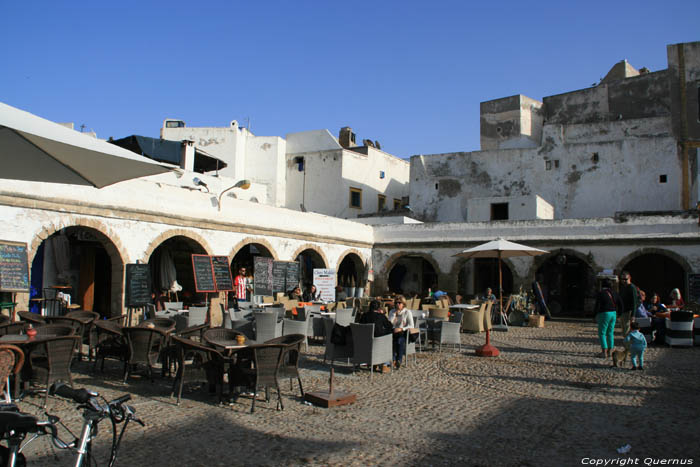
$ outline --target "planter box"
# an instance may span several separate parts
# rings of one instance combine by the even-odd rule
[[[530,315],[528,319],[528,326],[531,327],[543,328],[544,326],[545,315]]]

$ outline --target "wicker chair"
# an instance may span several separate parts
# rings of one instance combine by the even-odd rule
[[[101,371],[104,371],[104,362],[106,358],[116,359],[124,363],[124,368],[123,373],[125,376],[129,349],[123,332],[123,328],[117,321],[103,320],[95,321],[96,338],[95,349],[95,357],[93,367],[93,372],[97,364],[99,359],[102,359]]]
[[[150,328],[149,324],[153,324],[153,328],[165,333],[168,333],[174,331],[176,327],[176,323],[174,319],[158,317],[160,318],[156,318],[142,321],[137,327],[145,327]]]
[[[283,344],[264,344],[251,346],[246,348],[246,352],[252,353],[253,360],[253,364],[252,368],[238,368],[247,378],[254,394],[252,398],[251,413],[254,413],[256,400],[256,396],[258,389],[265,389],[266,399],[269,403],[269,388],[272,387],[276,388],[278,397],[277,406],[277,410],[283,410],[283,406],[278,378],[283,356],[287,346]]]
[[[391,334],[378,337],[374,337],[374,324],[364,324],[352,323],[351,326],[353,345],[354,350],[352,360],[354,365],[367,364],[370,368],[370,378],[372,377],[374,365],[383,364],[392,361],[393,356],[392,351],[393,339]]]
[[[300,335],[304,336],[303,341],[305,346],[305,350],[308,351],[308,338],[310,331],[310,327],[309,322],[310,317],[306,316],[304,320],[298,320],[283,319],[283,329],[282,334],[283,336],[296,335]],[[266,343],[270,342],[269,339]]]
[[[41,315],[27,311],[20,311],[16,314],[19,316],[20,320],[29,323],[33,324],[34,326],[46,323],[45,319]]]
[[[336,315],[335,322],[342,326],[347,326],[353,322],[353,314],[354,310],[351,308],[346,308],[340,309],[340,308],[336,310]]]
[[[172,340],[176,349],[177,359],[177,371],[175,379],[173,383],[171,398],[174,394],[178,386],[177,404],[179,406],[183,387],[186,382],[207,382],[210,387],[215,386],[218,402],[221,402],[222,396],[222,386],[225,363],[225,359],[217,350],[192,340],[176,336],[172,336]]]
[[[0,325],[0,336],[10,334],[21,334],[25,332],[27,327],[27,322],[15,322],[13,323],[8,323]]]
[[[18,373],[22,367],[24,362],[24,353],[20,348],[13,345],[0,345],[0,381],[6,381],[4,386],[5,402],[11,403],[12,400],[11,395],[10,376]]]
[[[147,369],[147,374],[151,381],[153,381],[152,370],[160,355],[160,351],[164,348],[167,337],[165,333],[158,329],[138,326],[140,327],[126,327],[122,329],[126,339],[129,351],[129,355],[124,378],[126,384],[134,366],[141,365],[145,365]]]
[[[282,322],[278,317],[278,313],[274,311],[272,312],[254,312],[256,342],[261,343],[274,338],[282,336]]]
[[[55,317],[46,317],[46,322],[51,325],[55,324],[70,327],[73,329],[73,334],[82,337],[76,348],[76,351],[80,361],[83,357],[82,350],[82,343],[88,336],[91,325],[91,320],[86,323],[85,319],[80,319],[71,317],[67,316]]]
[[[486,310],[487,306],[486,301],[480,305],[479,309],[475,310],[466,310],[464,313],[462,323],[462,331],[470,332],[479,333],[484,331],[484,314]]]
[[[208,307],[204,306],[205,307],[190,307],[189,310],[187,320],[187,327],[198,326],[206,323],[207,321]]]
[[[433,343],[438,345],[439,351],[441,351],[443,344],[450,344],[457,345],[461,351],[461,328],[462,312],[455,312],[449,321],[442,321],[438,319],[428,321],[428,337]]]
[[[43,383],[46,387],[46,395],[44,401],[44,407],[47,407],[48,389],[53,382],[58,381],[67,381],[72,388],[73,384],[70,368],[76,346],[80,340],[80,336],[71,335],[67,336],[59,336],[50,338],[40,343],[29,355],[30,367],[32,371],[32,380]]]
[[[302,399],[304,397],[304,393],[299,371],[299,363],[301,356],[301,343],[307,338],[302,334],[291,334],[272,339],[264,344],[282,344],[286,346],[280,367],[278,377],[281,378],[289,378],[290,382],[290,391],[293,387],[293,379],[297,378]]]
[[[10,317],[0,314],[0,325],[2,325],[10,323],[11,321]]]
[[[93,355],[96,342],[95,341],[96,335],[94,329],[94,322],[100,318],[99,314],[95,312],[84,310],[78,310],[67,313],[65,317],[76,319],[82,323],[82,328],[80,334],[82,337],[82,343],[88,345],[88,358],[91,359]],[[82,346],[80,346],[80,355],[82,359]]]
[[[440,319],[444,321],[447,321],[449,316],[449,309],[447,308],[433,308],[429,310],[429,318]]]
[[[35,328],[37,332],[37,337],[56,337],[71,336],[76,334],[76,328],[71,325],[59,324],[44,324]]]

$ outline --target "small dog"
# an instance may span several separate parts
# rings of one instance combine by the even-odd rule
[[[629,355],[629,350],[625,348],[621,350],[615,350],[612,352],[613,366],[616,367],[622,367]]]

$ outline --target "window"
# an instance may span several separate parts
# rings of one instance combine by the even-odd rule
[[[594,152],[592,156],[592,161],[595,165],[596,164],[599,162],[599,154],[598,152]]]
[[[380,171],[379,173],[379,177],[380,179],[384,179],[385,177],[385,173],[384,171]]]
[[[379,194],[378,197],[378,212],[385,210],[386,206],[386,196]]]
[[[361,209],[362,207],[362,190],[357,188],[350,188],[350,207],[352,208]]]
[[[545,169],[547,170],[551,170],[552,166],[552,162],[549,160],[545,160]]]
[[[559,168],[559,160],[554,160],[554,168]]]
[[[508,203],[491,203],[491,220],[508,220]]]
[[[167,120],[166,123],[166,128],[181,128],[185,127],[185,123],[184,121],[174,120]]]
[[[401,200],[399,199],[393,199],[393,209],[396,210],[400,209],[401,207]]]
[[[305,162],[304,157],[295,157],[294,159],[294,163],[297,164],[298,170],[299,172],[303,172],[304,170],[304,164]]]
[[[659,178],[659,183],[667,183],[667,175],[665,174],[661,174]]]

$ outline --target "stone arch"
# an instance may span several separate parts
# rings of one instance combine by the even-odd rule
[[[657,292],[664,301],[672,289],[679,288],[682,296],[686,297],[688,292],[687,286],[688,282],[688,274],[692,273],[693,269],[684,257],[672,251],[660,248],[648,247],[650,248],[642,248],[631,253],[620,260],[615,271],[619,273],[623,270],[628,270],[632,276],[632,282],[647,293]]]
[[[451,284],[454,292],[462,295],[462,292],[469,295],[471,292],[467,292],[473,288],[473,294],[478,296],[484,292],[478,285],[473,283],[476,280],[472,276],[472,284],[465,290],[461,288],[460,279],[462,269],[468,261],[478,259],[476,258],[468,258],[458,257],[452,266],[449,273],[446,277],[451,280]],[[515,284],[521,281],[521,277],[517,274],[517,270],[512,262],[510,258],[501,258],[504,274],[504,282],[503,286],[505,290],[510,290],[512,293],[515,289]],[[494,290],[498,284],[493,284]]]
[[[141,259],[142,262],[148,263],[155,249],[167,240],[174,237],[179,236],[185,237],[199,244],[205,251],[207,255],[212,255],[212,249],[208,241],[198,234],[189,230],[183,229],[172,229],[162,233],[156,237],[150,242]]]
[[[317,246],[310,244],[304,244],[297,248],[297,249],[291,256],[291,261],[293,261],[302,253],[306,250],[311,250],[315,252],[319,255],[323,262],[325,267],[329,267],[330,264],[324,251]]]
[[[392,255],[385,261],[380,274],[386,278],[395,264],[401,257],[406,256],[413,256],[420,257],[424,259],[431,264],[436,273],[439,276],[442,272],[436,260],[430,254],[421,252],[402,251],[396,253]]]
[[[251,244],[260,244],[264,246],[271,254],[274,260],[279,260],[279,257],[277,253],[270,243],[270,242],[263,238],[254,238],[247,238],[242,240],[232,247],[228,255],[229,264],[238,252],[241,249],[245,246]]]
[[[130,257],[119,237],[109,226],[97,219],[83,218],[69,218],[45,227],[33,237],[28,254],[30,268],[34,261],[36,253],[40,245],[51,236],[65,228],[78,227],[89,229],[95,233],[98,240],[109,256],[111,268],[110,299],[110,314],[115,315],[121,314],[123,310],[124,286],[124,276],[125,264],[130,263]]]
[[[454,262],[449,274],[456,277],[459,274],[460,270],[464,265],[467,261],[474,258],[463,258],[460,257]],[[502,263],[508,267],[512,273],[514,282],[518,279],[519,281],[520,277],[515,273],[515,268],[512,262],[509,258],[502,258]]]
[[[601,271],[603,268],[597,265],[595,262],[592,253],[586,254],[576,250],[568,248],[560,248],[558,249],[552,249],[549,254],[542,255],[533,257],[533,261],[527,275],[524,279],[526,283],[534,281],[537,270],[548,261],[563,253],[564,255],[573,256],[581,260],[585,263],[595,272]]]
[[[670,250],[652,247],[645,247],[628,254],[619,261],[616,266],[616,271],[621,272],[623,267],[624,267],[633,260],[638,257],[649,254],[656,254],[668,257],[678,263],[684,270],[687,274],[692,273],[693,269],[684,257]]]
[[[336,270],[338,270],[340,266],[340,265],[347,256],[351,254],[354,254],[359,257],[363,264],[367,264],[367,260],[358,250],[354,249],[348,249],[341,254],[337,261],[336,266]]]

